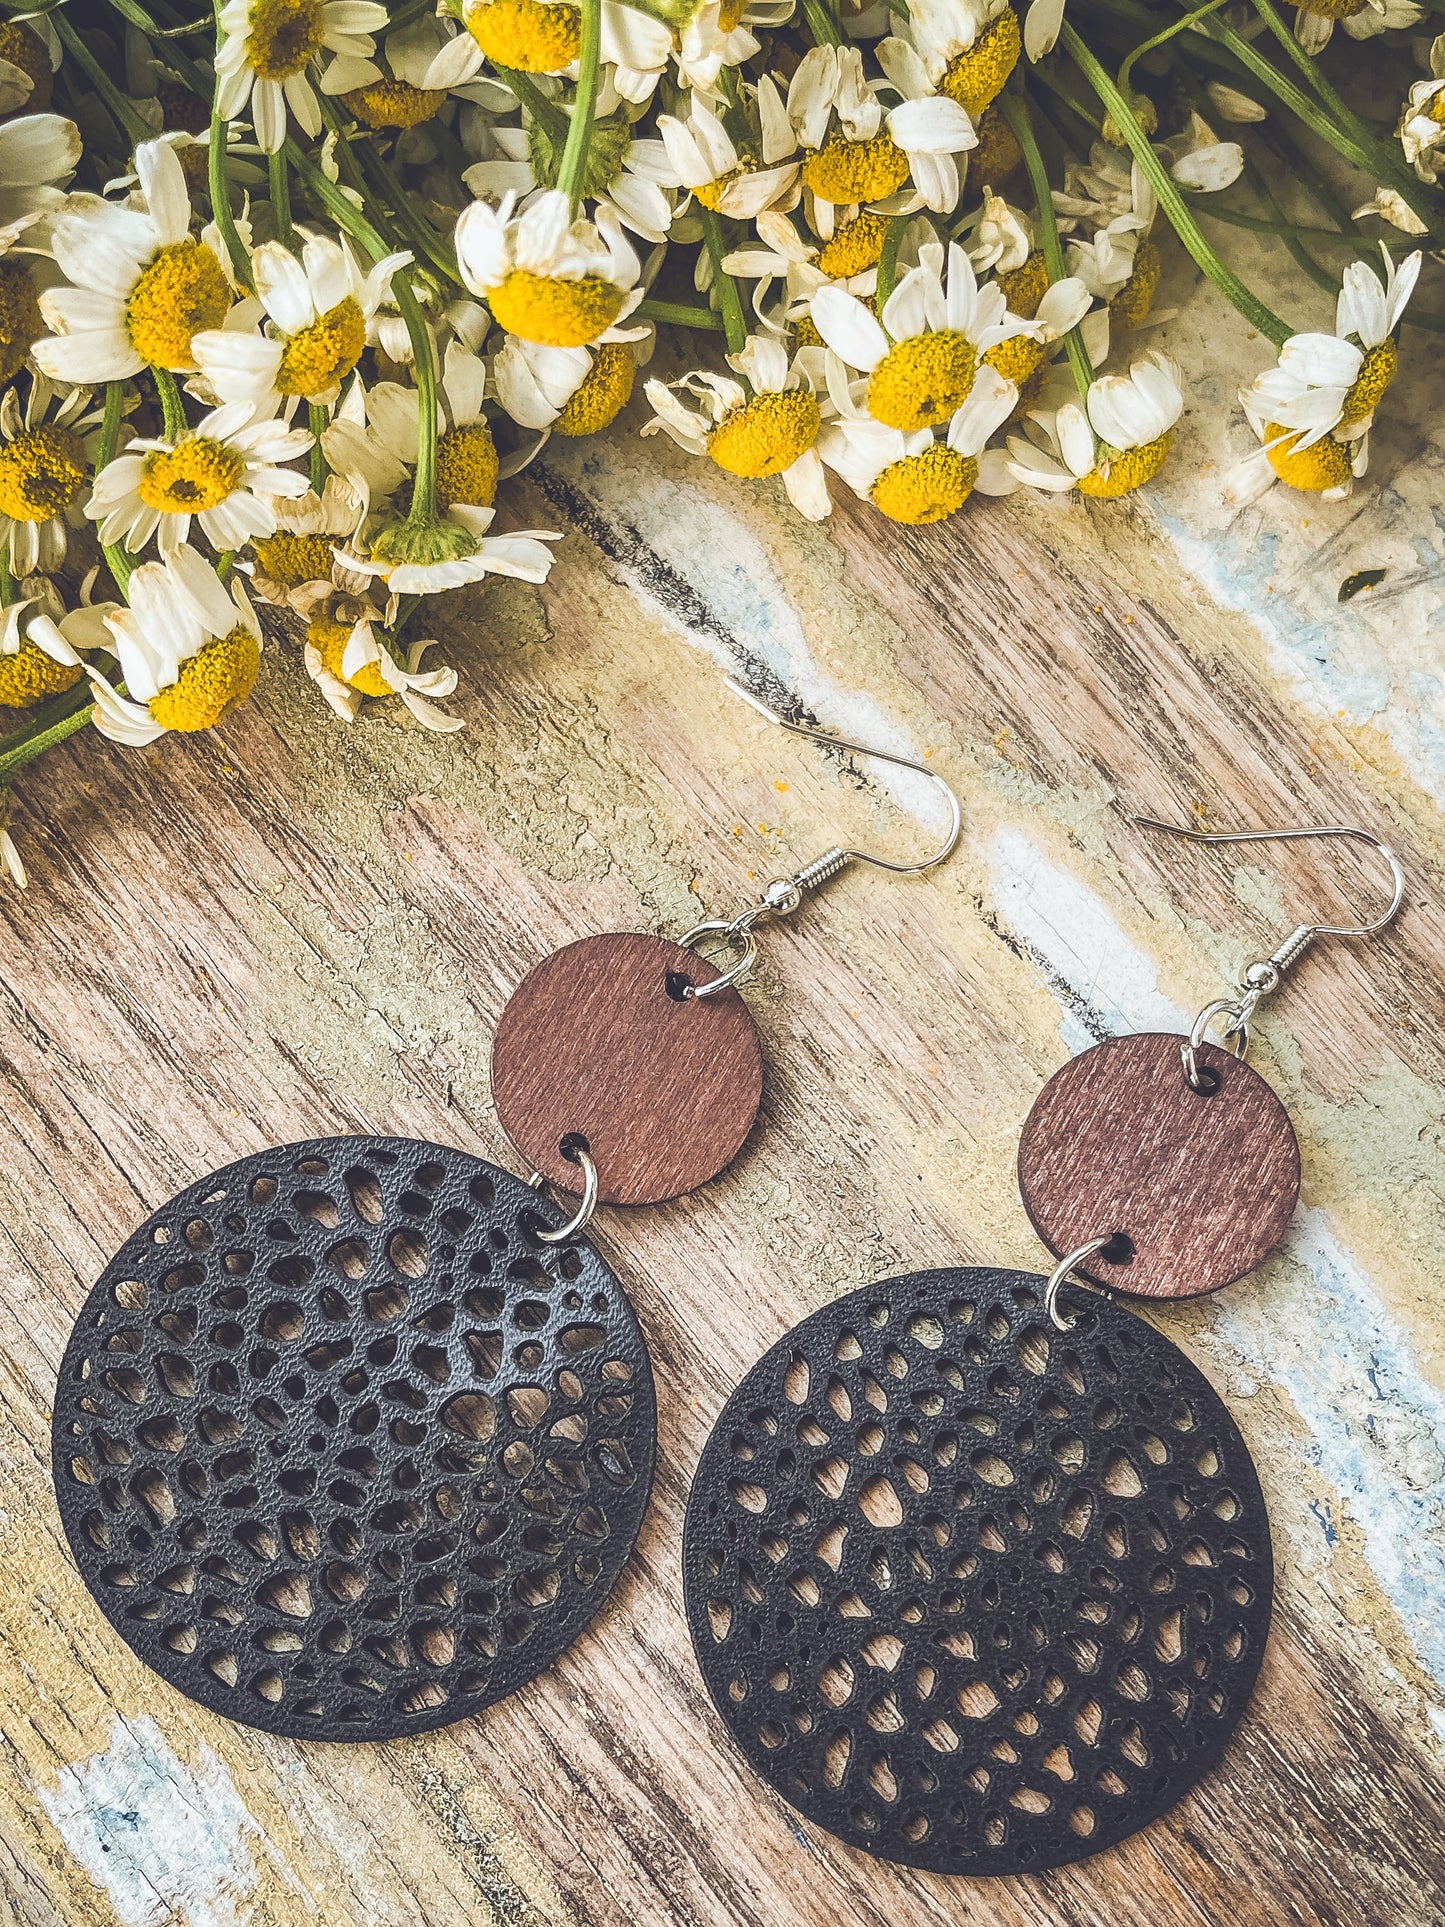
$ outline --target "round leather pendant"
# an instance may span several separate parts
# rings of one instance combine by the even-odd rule
[[[988,1268],[913,1273],[849,1294],[796,1326],[743,1380],[708,1438],[691,1491],[684,1542],[685,1607],[700,1668],[723,1724],[762,1777],[815,1824],[880,1857],[955,1875],[1042,1873],[1115,1843],[1159,1818],[1214,1764],[1245,1710],[1261,1663],[1272,1607],[1269,1525],[1251,1458],[1223,1403],[1191,1362],[1140,1318],[1083,1290],[1064,1292],[1071,1330],[1053,1331],[1042,1309],[1043,1278]]]
[[[462,1152],[412,1140],[360,1137],[299,1143],[241,1160],[183,1191],[127,1240],[83,1305],[60,1367],[53,1423],[53,1472],[64,1528],[86,1584],[119,1634],[169,1683],[223,1716],[278,1734],[335,1741],[376,1740],[428,1730],[479,1712],[550,1666],[599,1610],[631,1552],[647,1502],[656,1455],[656,1403],[647,1349],[621,1283],[585,1241],[548,1248],[533,1233],[566,1215],[518,1178]]]
[[[1103,1235],[1114,1242],[1077,1267],[1089,1280],[1130,1294],[1156,1298],[1189,1297],[1217,1289],[1249,1273],[1282,1243],[1295,1210],[1300,1184],[1300,1153],[1288,1113],[1265,1079],[1224,1049],[1206,1043],[1198,1052],[1201,1069],[1214,1086],[1207,1094],[1191,1089],[1180,1061],[1181,1036],[1141,1032],[1110,1039],[1077,1055],[1049,1078],[1024,1123],[1018,1154],[1019,1187],[1029,1218],[1049,1249],[1060,1257]]]
[[[679,994],[684,984],[707,984],[720,974],[693,951],[652,934],[614,933],[579,940],[547,956],[524,978],[502,1012],[492,1048],[492,1093],[502,1127],[521,1155],[559,1189],[576,1194],[581,1188],[580,1169],[562,1150],[568,1140],[581,1140],[597,1165],[600,1202],[625,1205],[658,1203],[689,1192],[715,1176],[736,1156],[750,1132],[761,1100],[763,1055],[752,1017],[735,989],[696,999]]]

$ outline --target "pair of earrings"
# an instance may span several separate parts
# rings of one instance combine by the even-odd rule
[[[535,1170],[529,1182],[455,1149],[406,1139],[332,1137],[254,1155],[187,1188],[128,1239],[86,1300],[62,1362],[52,1430],[61,1517],[85,1581],[117,1631],[169,1682],[222,1715],[293,1737],[384,1740],[476,1714],[548,1667],[593,1618],[628,1558],[648,1500],[656,1452],[656,1405],[646,1344],[620,1281],[582,1234],[599,1203],[657,1203],[695,1189],[729,1164],[751,1132],[761,1095],[762,1049],[737,987],[756,961],[758,930],[854,861],[914,874],[945,860],[960,835],[958,800],[934,770],[781,718],[738,688],[769,720],[825,744],[920,772],[948,798],[948,834],[915,865],[838,847],[678,941],[622,933],[580,940],[537,964],[504,1008],[493,1047],[493,1095],[504,1131]],[[1272,1598],[1268,1522],[1245,1445],[1209,1384],[1169,1342],[1098,1289],[1182,1297],[1243,1275],[1282,1239],[1298,1193],[1299,1155],[1284,1109],[1243,1060],[1253,1010],[1323,926],[1304,927],[1181,1038],[1115,1038],[1055,1074],[1024,1127],[1019,1178],[1030,1217],[1059,1262],[1051,1277],[974,1268],[916,1273],[850,1294],[797,1327],[742,1382],[705,1447],[689,1504],[684,1551],[686,1606],[700,1667],[724,1722],[762,1776],[818,1824],[884,1857],[956,1873],[1044,1871],[1118,1840],[1166,1810],[1214,1760],[1244,1710],[1262,1655]]]

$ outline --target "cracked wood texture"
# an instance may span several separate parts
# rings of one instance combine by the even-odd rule
[[[904,533],[849,504],[816,529],[662,443],[552,446],[511,497],[514,518],[568,531],[546,589],[502,582],[453,602],[440,621],[463,681],[464,734],[427,736],[393,706],[336,726],[284,642],[267,653],[258,695],[216,735],[135,752],[77,739],[16,795],[32,889],[0,897],[3,1564],[0,1568],[0,1917],[34,1927],[508,1923],[509,1927],[1143,1927],[1433,1927],[1445,1914],[1440,1517],[1445,1506],[1441,958],[1445,951],[1441,785],[1389,728],[1342,713],[1245,614],[1224,611],[1186,573],[1163,514],[1145,505],[982,503],[941,529]],[[107,1627],[66,1554],[47,1472],[53,1380],[72,1318],[110,1253],[159,1201],[216,1166],[272,1143],[343,1131],[416,1134],[513,1165],[487,1091],[488,1040],[509,993],[546,951],[599,930],[685,931],[836,841],[908,853],[936,832],[931,792],[770,731],[721,687],[724,666],[841,729],[924,755],[960,789],[966,836],[951,865],[910,882],[855,866],[765,941],[747,997],[765,1042],[764,1110],[742,1156],[706,1190],[652,1210],[601,1214],[596,1240],[631,1292],[656,1362],[660,1473],[636,1555],[598,1621],[551,1671],[477,1721],[372,1749],[294,1743],[230,1725],[163,1686]],[[868,1860],[804,1823],[751,1775],[710,1709],[684,1630],[679,1547],[690,1471],[734,1384],[787,1327],[847,1289],[920,1266],[1047,1264],[1015,1189],[1018,1131],[1046,1077],[1095,1038],[1177,1027],[1304,914],[1338,915],[1379,887],[1368,867],[1326,846],[1209,854],[1133,830],[1131,809],[1219,823],[1362,820],[1391,838],[1411,878],[1407,909],[1377,943],[1320,943],[1260,1017],[1253,1060],[1288,1105],[1303,1145],[1304,1199],[1282,1252],[1212,1300],[1144,1308],[1227,1399],[1257,1462],[1277,1538],[1278,1610],[1254,1706],[1217,1770],[1147,1833],[1047,1877],[961,1884]]]

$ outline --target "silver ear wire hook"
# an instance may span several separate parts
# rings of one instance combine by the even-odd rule
[[[862,862],[897,875],[920,875],[951,856],[961,833],[962,814],[958,797],[947,780],[918,760],[842,737],[831,732],[781,716],[739,681],[725,677],[726,687],[774,725],[834,749],[870,757],[922,775],[936,785],[948,802],[950,822],[946,837],[932,853],[915,862],[901,862],[865,850],[836,846],[810,861],[791,876],[772,879],[756,903],[731,920],[708,920],[698,924],[678,941],[693,948],[698,940],[712,936],[739,946],[738,960],[706,985],[688,985],[682,994],[696,998],[716,994],[741,980],[752,968],[757,956],[756,927],[767,919],[792,915],[809,892],[816,890],[852,862]]]
[[[1368,845],[1386,860],[1394,886],[1388,905],[1374,920],[1353,925],[1299,924],[1267,958],[1252,960],[1246,968],[1238,999],[1217,999],[1205,1007],[1196,1019],[1188,1041],[1180,1050],[1190,1088],[1205,1094],[1214,1087],[1199,1066],[1197,1054],[1215,1017],[1225,1017],[1222,1039],[1242,1059],[1249,1044],[1249,1024],[1261,1001],[1278,988],[1284,976],[1317,937],[1369,938],[1385,929],[1401,909],[1407,887],[1403,869],[1391,848],[1371,832],[1357,826],[1332,825],[1225,832],[1200,831],[1136,813],[1131,819],[1136,825],[1207,845],[1344,837]]]

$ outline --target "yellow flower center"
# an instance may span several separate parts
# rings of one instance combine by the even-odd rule
[[[1341,422],[1348,425],[1361,421],[1372,413],[1396,374],[1399,360],[1398,349],[1393,339],[1387,338],[1376,346],[1366,351],[1360,373],[1343,400]]]
[[[249,63],[261,79],[280,82],[299,73],[323,50],[325,27],[323,0],[255,0],[248,17],[247,53]]]
[[[968,155],[968,180],[981,190],[985,186],[997,188],[1010,177],[1023,162],[1022,150],[996,104],[987,109],[977,123],[977,145]]]
[[[62,513],[79,497],[88,479],[85,455],[79,437],[67,428],[51,424],[23,434],[7,445],[0,445],[0,514],[15,521],[40,523]]]
[[[251,692],[258,674],[260,646],[248,627],[240,624],[223,637],[213,638],[182,664],[176,682],[161,691],[147,704],[152,717],[167,730],[193,732],[212,728]]]
[[[487,296],[495,321],[507,331],[542,345],[561,347],[590,345],[618,318],[626,296],[623,290],[601,276],[589,275],[577,280],[563,280],[515,268]]]
[[[453,503],[476,507],[488,507],[494,501],[498,476],[498,458],[490,429],[485,421],[478,420],[449,430],[442,435],[437,446],[436,473],[439,505],[443,510]]]
[[[1052,377],[1052,365],[1045,355],[1031,373],[1020,383],[1018,396],[1010,416],[1011,421],[1017,419],[1041,401],[1050,384]]]
[[[959,103],[975,120],[1000,93],[1017,63],[1021,52],[1021,35],[1017,16],[1010,6],[988,26],[970,49],[957,55],[950,63],[940,83],[941,91]]]
[[[897,341],[871,375],[866,403],[875,420],[905,432],[937,426],[948,420],[970,392],[976,375],[977,355],[973,344],[961,331],[939,330]]]
[[[225,501],[240,483],[246,469],[243,457],[225,444],[201,437],[191,437],[171,449],[150,452],[144,457],[136,491],[144,505],[164,513],[187,514],[207,510]]]
[[[819,348],[824,346],[823,340],[810,316],[805,314],[798,316],[793,323],[796,346]]]
[[[1129,279],[1108,304],[1112,314],[1123,326],[1134,327],[1140,325],[1149,313],[1158,287],[1163,260],[1156,244],[1146,238],[1139,244],[1135,256],[1134,267]]]
[[[32,81],[32,91],[22,106],[25,113],[47,112],[51,104],[53,87],[53,72],[47,48],[38,34],[22,21],[6,21],[0,24],[0,58],[23,71]]]
[[[435,116],[447,98],[445,90],[423,89],[397,79],[385,79],[344,94],[342,98],[358,120],[374,129],[410,129]]]
[[[366,340],[365,316],[358,302],[350,295],[287,340],[275,382],[281,394],[318,397],[335,389],[360,359]]]
[[[999,273],[996,278],[1010,310],[1025,319],[1034,319],[1049,285],[1048,271],[1042,252],[1036,248],[1019,268]]]
[[[743,176],[760,171],[763,162],[756,156],[745,154],[740,157],[736,166],[712,181],[692,190],[693,195],[699,204],[712,211],[718,211],[721,199],[729,186]]]
[[[842,279],[863,273],[879,263],[888,223],[887,218],[864,211],[836,233],[820,250],[817,263],[819,270],[829,278]]]
[[[636,365],[629,343],[604,343],[596,349],[591,370],[566,403],[553,426],[556,433],[569,437],[588,436],[608,426],[630,399],[634,383]]]
[[[849,141],[837,132],[828,137],[823,147],[807,155],[802,166],[802,181],[819,199],[832,204],[847,205],[882,200],[902,187],[909,177],[909,160],[886,133],[867,141]]]
[[[220,327],[231,305],[231,291],[217,259],[205,245],[191,239],[163,247],[140,274],[131,294],[126,313],[126,327],[133,348],[147,362],[174,372],[193,372],[196,367],[191,347],[193,333]]]
[[[580,8],[570,4],[558,4],[553,0],[479,0],[465,10],[465,25],[490,60],[497,65],[531,73],[558,73],[570,66],[580,53]]]
[[[1153,478],[1163,466],[1171,441],[1171,430],[1150,443],[1126,450],[1118,450],[1101,442],[1095,468],[1079,480],[1077,485],[1081,493],[1094,498],[1115,499],[1135,490]]]
[[[1317,492],[1346,486],[1353,480],[1348,448],[1329,434],[1305,449],[1295,449],[1301,435],[1291,434],[1279,424],[1268,424],[1265,429],[1266,442],[1281,436],[1288,437],[1268,450],[1267,457],[1275,474],[1289,486],[1305,492]]]
[[[779,475],[811,447],[820,427],[820,409],[815,395],[805,387],[781,392],[766,392],[754,396],[724,418],[709,436],[708,451],[715,464],[737,477],[756,479]]]
[[[33,343],[45,330],[39,307],[37,292],[29,269],[21,258],[12,253],[0,257],[0,383],[8,383],[17,375]]]
[[[964,456],[940,443],[916,455],[900,458],[882,471],[870,491],[873,502],[887,518],[899,523],[917,525],[938,522],[960,509],[973,489],[978,473],[977,461]]]
[[[1016,334],[986,351],[981,358],[1005,379],[1013,382],[1021,388],[1034,375],[1045,355],[1044,344],[1029,336]]]
[[[1438,89],[1430,98],[1425,109],[1427,116],[1439,124],[1445,124],[1445,89]]]
[[[335,546],[334,538],[319,534],[302,535],[279,530],[273,535],[256,542],[253,551],[257,573],[285,591],[309,582],[330,580]]]
[[[322,615],[313,616],[308,625],[308,640],[318,650],[325,671],[366,697],[384,697],[393,693],[383,678],[379,665],[375,662],[367,662],[349,679],[342,676],[342,662],[352,632],[351,626]]]
[[[25,707],[71,688],[80,681],[83,671],[78,665],[68,665],[57,662],[33,643],[25,639],[14,654],[0,653],[0,707]]]

